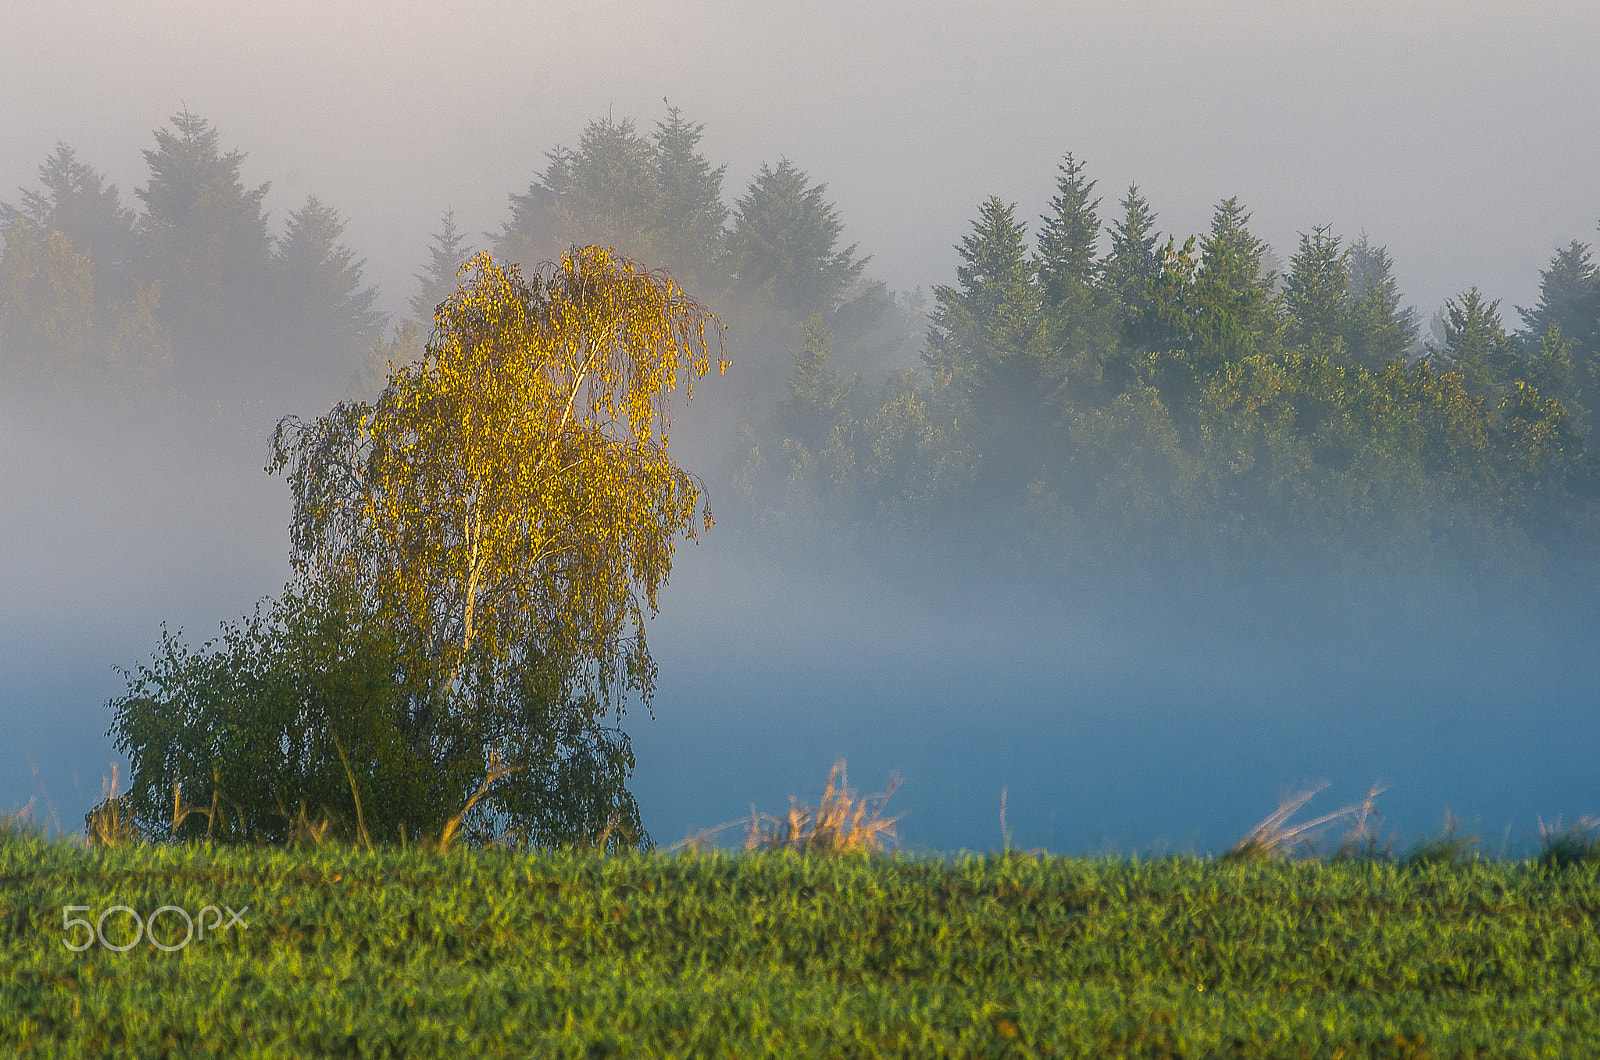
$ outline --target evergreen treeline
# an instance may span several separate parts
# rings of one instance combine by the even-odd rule
[[[1218,203],[1209,232],[1181,240],[1156,233],[1156,213],[1133,185],[1107,225],[1082,163],[1068,155],[1034,241],[1010,204],[988,198],[962,241],[955,285],[938,287],[921,372],[901,372],[876,389],[834,365],[831,335],[819,322],[807,327],[777,416],[749,435],[738,483],[764,533],[879,542],[1021,558],[1031,569],[1151,571],[1209,559],[1370,566],[1435,558],[1472,572],[1490,565],[1590,567],[1599,529],[1595,509],[1596,462],[1585,447],[1600,393],[1600,284],[1584,244],[1558,252],[1521,332],[1509,332],[1498,305],[1473,288],[1446,304],[1441,345],[1418,344],[1416,312],[1402,306],[1387,252],[1363,236],[1349,243],[1325,226],[1303,234],[1283,276],[1268,267],[1269,248],[1249,230],[1250,215],[1235,198]]]
[[[1158,232],[1156,211],[1135,186],[1107,210],[1082,162],[1067,155],[1035,232],[1000,198],[985,200],[960,243],[955,283],[935,288],[931,310],[872,281],[824,185],[788,159],[763,165],[736,198],[700,147],[704,128],[673,107],[647,132],[628,119],[591,121],[574,147],[558,146],[482,247],[524,264],[557,258],[570,244],[605,243],[672,273],[728,323],[748,420],[732,457],[733,483],[745,525],[780,545],[848,541],[1006,556],[1063,570],[1210,556],[1301,558],[1318,552],[1379,564],[1405,554],[1592,567],[1597,464],[1587,439],[1600,423],[1600,273],[1582,241],[1558,250],[1541,276],[1540,299],[1513,322],[1475,287],[1446,303],[1433,342],[1423,342],[1382,245],[1314,226],[1281,268],[1236,198],[1218,203],[1209,231],[1184,238]],[[147,182],[125,203],[116,186],[64,144],[40,166],[40,187],[0,207],[0,376],[180,373],[183,380],[342,380],[366,351],[366,388],[422,350],[435,306],[456,288],[456,269],[477,247],[448,210],[418,273],[409,319],[388,332],[337,211],[312,196],[275,231],[262,206],[267,187],[246,185],[239,151],[223,151],[214,127],[186,111],[155,135]]]
[[[373,307],[378,291],[363,284],[363,264],[341,240],[345,223],[338,212],[312,195],[286,218],[281,234],[273,235],[263,205],[268,185],[247,186],[242,177],[243,153],[221,150],[218,131],[204,119],[185,111],[155,133],[155,147],[144,152],[148,182],[133,193],[138,207],[124,201],[118,187],[64,143],[40,166],[40,188],[23,191],[19,204],[0,204],[4,251],[0,258],[0,363],[11,381],[44,373],[61,381],[173,371],[187,383],[302,386],[340,377],[381,331],[386,318]]]

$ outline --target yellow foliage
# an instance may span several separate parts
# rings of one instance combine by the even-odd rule
[[[640,635],[643,603],[654,611],[679,533],[691,538],[712,520],[697,482],[669,459],[670,395],[710,371],[709,326],[721,351],[720,323],[671,279],[606,248],[580,247],[528,277],[482,253],[465,267],[467,281],[436,312],[435,335],[422,360],[396,368],[375,404],[345,403],[311,424],[285,419],[275,438],[274,470],[290,464],[296,566],[304,572],[354,579],[384,612],[397,617],[453,684],[470,658],[490,664],[517,652],[553,650],[582,662],[589,690],[605,693],[622,678],[649,693],[652,669]]]
[[[19,351],[38,362],[69,369],[77,368],[84,361],[94,326],[94,289],[90,257],[75,250],[67,237],[57,230],[41,231],[17,219],[4,233],[4,252],[0,254],[0,331],[6,331],[7,354],[14,358]]]

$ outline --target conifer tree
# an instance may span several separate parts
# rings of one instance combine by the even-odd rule
[[[645,258],[673,272],[679,280],[718,290],[725,286],[725,224],[729,213],[720,196],[726,166],[712,167],[698,149],[704,126],[685,119],[680,109],[669,105],[667,119],[658,122],[651,136],[640,133],[631,119],[590,121],[575,148],[560,146],[548,154],[549,166],[525,193],[511,196],[512,215],[495,240],[495,255],[529,265],[560,257],[570,246],[603,245]]]
[[[844,228],[834,204],[825,199],[827,184],[811,182],[807,174],[785,157],[775,168],[764,162],[742,198],[737,201],[729,241],[738,289],[746,295],[766,300],[775,309],[797,313],[803,317],[831,313],[838,308],[870,259],[856,257],[858,244],[836,249]]]
[[[1057,194],[1051,200],[1051,211],[1042,217],[1037,264],[1038,286],[1044,312],[1042,341],[1047,373],[1055,386],[1065,388],[1062,396],[1074,402],[1092,401],[1101,396],[1107,364],[1117,343],[1116,296],[1103,282],[1102,265],[1096,254],[1101,225],[1097,213],[1100,200],[1091,198],[1095,183],[1084,176],[1082,163],[1069,154],[1058,168]]]
[[[1097,278],[1098,266],[1096,253],[1101,224],[1097,214],[1100,199],[1090,200],[1096,182],[1084,178],[1084,164],[1068,153],[1058,168],[1057,194],[1050,201],[1051,211],[1041,218],[1042,224],[1038,241],[1038,272],[1041,294],[1047,307],[1084,301]]]
[[[1559,249],[1552,258],[1549,267],[1541,271],[1540,298],[1532,309],[1517,309],[1526,327],[1530,342],[1541,342],[1552,324],[1559,326],[1566,339],[1581,355],[1600,352],[1600,271],[1591,260],[1590,246],[1574,240],[1567,247]]]
[[[1349,308],[1344,339],[1350,361],[1378,374],[1386,365],[1404,358],[1417,339],[1418,329],[1417,314],[1413,307],[1402,308],[1398,286],[1392,274],[1392,263],[1384,247],[1372,245],[1364,233],[1349,249]]]
[[[1485,299],[1474,285],[1457,299],[1446,301],[1443,323],[1445,348],[1435,352],[1435,357],[1450,369],[1460,373],[1467,391],[1474,396],[1486,399],[1492,407],[1520,364],[1521,358],[1516,342],[1505,332],[1499,312],[1499,302]]]
[[[147,209],[139,224],[151,278],[161,281],[161,315],[189,354],[251,347],[271,320],[273,305],[261,297],[269,271],[272,245],[262,204],[269,188],[266,183],[248,189],[240,176],[245,156],[238,151],[220,152],[218,131],[206,120],[185,110],[172,118],[173,129],[155,131],[157,148],[143,152],[151,174],[147,185],[135,192]]]
[[[1349,253],[1331,232],[1331,226],[1322,226],[1300,235],[1299,249],[1291,260],[1290,273],[1280,299],[1290,316],[1289,340],[1311,356],[1325,356],[1339,364],[1346,360],[1345,333],[1348,326],[1350,280],[1348,266]]]
[[[340,376],[348,372],[355,355],[367,348],[381,333],[387,316],[374,308],[378,290],[362,286],[364,262],[355,258],[355,252],[339,241],[347,224],[335,210],[311,195],[301,208],[290,213],[284,237],[280,241],[272,261],[288,336],[295,347],[290,358],[299,365],[316,368],[338,366]]]
[[[1558,328],[1573,364],[1575,385],[1574,412],[1600,410],[1600,270],[1592,261],[1589,245],[1573,240],[1568,246],[1557,251],[1546,269],[1541,270],[1540,298],[1532,309],[1518,308],[1524,324],[1523,343],[1529,351],[1543,345],[1552,327]],[[1587,416],[1590,426],[1595,418]]]
[[[962,262],[957,269],[957,287],[938,286],[925,359],[939,387],[957,408],[992,415],[1009,402],[1038,396],[1038,371],[1028,358],[1039,323],[1040,300],[1025,242],[1026,226],[1015,218],[1015,208],[992,196],[983,203],[969,233],[957,247]]]
[[[1123,344],[1130,349],[1145,348],[1154,338],[1148,287],[1160,270],[1161,261],[1159,233],[1154,228],[1156,216],[1136,185],[1131,183],[1121,203],[1124,216],[1111,227],[1111,247],[1104,263],[1104,281],[1121,306]]]
[[[495,256],[528,265],[559,259],[570,246],[601,245],[658,262],[663,213],[656,155],[652,142],[638,132],[631,119],[613,120],[609,117],[588,123],[576,149],[560,146],[548,153],[549,165],[524,195],[511,195],[512,215],[496,241]]]
[[[660,187],[664,237],[664,262],[683,273],[679,280],[691,280],[702,284],[714,282],[713,272],[724,253],[725,227],[730,212],[720,197],[727,164],[713,167],[697,149],[705,126],[684,119],[679,108],[668,105],[668,119],[658,122],[652,138]]]
[[[821,317],[813,317],[801,324],[801,345],[794,353],[792,370],[788,380],[788,397],[779,403],[778,424],[788,438],[795,440],[813,453],[819,452],[829,431],[845,410],[846,402],[859,383],[859,376],[846,374],[832,365],[833,334]]]
[[[65,235],[77,253],[86,255],[91,261],[97,302],[105,303],[129,297],[134,286],[134,213],[121,203],[117,185],[106,183],[103,175],[92,166],[78,160],[74,149],[62,142],[39,168],[41,191],[23,190],[21,208],[0,203],[0,221],[22,220],[42,232],[58,231]]]
[[[429,260],[423,272],[413,275],[420,285],[420,291],[408,301],[413,319],[431,329],[437,307],[455,294],[459,286],[458,270],[473,257],[473,251],[462,232],[456,227],[453,208],[447,208],[441,218],[441,229],[432,236],[433,244],[429,249]]]
[[[1259,352],[1276,335],[1278,323],[1270,296],[1274,276],[1262,273],[1266,244],[1247,229],[1250,215],[1234,196],[1218,204],[1209,234],[1200,241],[1200,264],[1189,296],[1192,351],[1203,365],[1239,359]]]
[[[10,361],[53,371],[59,384],[71,385],[86,368],[152,367],[165,345],[152,313],[159,301],[159,290],[138,282],[133,212],[121,204],[119,193],[95,168],[79,160],[71,146],[61,143],[39,168],[40,189],[22,191],[21,205],[0,204],[0,329],[9,333]]]

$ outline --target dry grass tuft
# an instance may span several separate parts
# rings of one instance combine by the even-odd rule
[[[34,818],[34,805],[37,798],[30,798],[27,803],[14,812],[6,815],[0,815],[0,835],[8,832],[23,833],[42,831],[42,826],[37,823]]]
[[[1382,786],[1375,784],[1368,788],[1365,798],[1354,816],[1354,823],[1336,851],[1336,857],[1345,859],[1378,860],[1390,858],[1393,853],[1393,837],[1380,848],[1379,832],[1384,818],[1374,809],[1375,798],[1385,790]]]
[[[1585,816],[1570,824],[1564,824],[1559,816],[1553,824],[1548,825],[1540,818],[1538,823],[1541,842],[1539,863],[1555,870],[1576,865],[1600,863],[1600,817]]]
[[[790,810],[782,817],[758,813],[752,806],[744,846],[747,851],[791,850],[797,853],[878,853],[897,842],[896,824],[903,814],[884,818],[883,807],[901,782],[897,775],[892,774],[885,792],[859,797],[848,787],[845,761],[841,758],[832,767],[819,806],[803,805],[792,795]]]
[[[325,811],[320,821],[313,821],[307,813],[303,800],[299,805],[297,815],[284,814],[288,822],[287,845],[294,848],[314,847],[319,849],[325,845],[327,835],[333,823]]]
[[[1385,789],[1377,785],[1370,786],[1363,803],[1350,805],[1300,824],[1290,825],[1289,820],[1327,786],[1327,782],[1299,793],[1281,803],[1277,810],[1261,822],[1224,855],[1224,859],[1237,861],[1270,860],[1288,856],[1298,846],[1312,839],[1317,830],[1325,827],[1342,818],[1356,818],[1355,828],[1340,849],[1354,852],[1363,843],[1373,847],[1376,837],[1375,829],[1369,832],[1369,819],[1382,820],[1373,808],[1376,797]]]
[[[741,818],[712,827],[699,830],[690,834],[680,841],[667,847],[664,852],[671,853],[680,850],[687,850],[693,853],[701,853],[711,846],[717,836],[728,829],[737,826],[748,826],[752,818]]]
[[[742,825],[746,830],[744,845],[746,851],[790,850],[799,853],[880,853],[898,841],[895,826],[903,814],[884,818],[883,806],[902,781],[892,773],[886,791],[861,797],[847,787],[846,762],[840,758],[831,769],[820,805],[814,808],[791,796],[791,809],[782,817],[761,813],[752,806],[750,816],[696,832],[667,848],[667,853],[686,848],[698,854],[712,844],[717,835],[730,828]]]
[[[85,815],[86,838],[91,847],[110,849],[133,841],[136,837],[132,821],[126,813],[122,804],[123,796],[118,792],[119,782],[119,766],[113,762],[110,780],[103,782],[101,801]]]
[[[1410,868],[1418,868],[1433,865],[1457,865],[1469,860],[1479,840],[1478,835],[1462,832],[1462,820],[1447,812],[1441,832],[1419,839],[1400,859],[1400,865]]]

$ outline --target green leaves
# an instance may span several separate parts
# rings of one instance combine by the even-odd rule
[[[436,763],[419,758],[405,737],[411,696],[402,671],[404,648],[348,592],[302,583],[240,623],[225,625],[221,637],[194,650],[169,633],[153,662],[128,675],[129,690],[109,704],[115,713],[111,733],[132,764],[133,783],[127,797],[140,830],[151,837],[278,843],[288,841],[299,818],[332,820],[335,835],[354,836],[357,823],[356,798],[359,793],[374,838],[398,841],[402,822],[416,835],[432,832],[460,802],[476,778],[471,760]],[[184,803],[209,811],[174,822],[174,787]],[[353,794],[340,758],[345,752],[360,771],[360,790]]]

